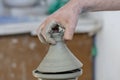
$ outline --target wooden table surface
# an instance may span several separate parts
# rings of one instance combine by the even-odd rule
[[[28,34],[23,34],[23,35],[5,36],[0,37],[0,80],[38,80],[32,76],[32,70],[36,69],[36,68],[47,52],[49,48],[49,46],[47,45],[41,44],[37,37],[33,37]],[[82,76],[78,79],[81,80],[92,80],[92,60],[91,51],[92,41],[92,37],[90,37],[86,34],[75,34],[75,35],[72,41],[68,41],[67,44],[69,48],[75,55],[79,60],[81,60],[84,65],[83,68],[84,71]]]

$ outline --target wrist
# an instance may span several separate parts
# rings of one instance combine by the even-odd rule
[[[82,9],[82,12],[94,11],[95,7],[96,4],[98,4],[96,3],[100,1],[96,0],[98,1],[94,0],[90,0],[92,1],[86,0],[70,0],[70,2],[72,5],[73,3],[75,7],[76,5],[77,10],[80,12]]]
[[[83,3],[81,6],[80,1],[81,0],[70,0],[68,3],[68,5],[74,12],[78,14],[82,12],[83,7]]]

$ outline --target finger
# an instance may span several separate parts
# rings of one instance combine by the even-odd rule
[[[42,35],[42,30],[45,25],[43,22],[40,26],[41,27],[38,27],[37,31],[36,29],[37,35],[38,37],[41,42],[42,43],[46,44],[46,40],[45,39]]]
[[[72,40],[75,30],[76,29],[72,26],[69,26],[65,28],[64,39],[67,40]]]
[[[54,44],[52,45],[56,44],[56,41],[55,40],[50,37],[52,36],[49,36],[49,33],[46,37],[46,42],[50,44]]]
[[[41,33],[42,29],[45,27],[46,23],[46,21],[42,22],[42,23],[37,29],[37,31],[36,29],[37,34]]]
[[[42,43],[47,44],[46,40],[45,39],[40,32],[38,35],[38,37],[41,42]]]

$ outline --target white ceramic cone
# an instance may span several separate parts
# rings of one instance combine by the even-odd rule
[[[82,67],[82,63],[74,56],[66,46],[64,43],[59,42],[55,45],[51,45],[47,54],[43,60],[40,64],[37,69],[38,70],[42,72],[60,72],[73,70],[78,69]]]
[[[49,50],[47,54],[42,61],[38,67],[34,72],[33,70],[33,74],[35,77],[49,79],[57,79],[55,80],[60,79],[74,79],[82,74],[82,70],[81,68],[83,65],[72,53],[67,47],[64,42],[62,38],[63,34],[62,36],[60,33],[56,33],[52,35],[56,42],[56,44],[54,45],[50,45],[50,46]]]

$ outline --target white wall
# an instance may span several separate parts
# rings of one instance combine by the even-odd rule
[[[96,80],[120,80],[120,12],[116,11],[114,12],[103,12],[100,14],[102,15],[97,17],[102,17],[103,19],[103,27],[102,31],[99,32],[97,36],[97,42],[98,54],[96,58]]]
[[[2,16],[3,15],[5,10],[4,11],[4,7],[2,3],[2,0],[0,0],[0,16]]]

